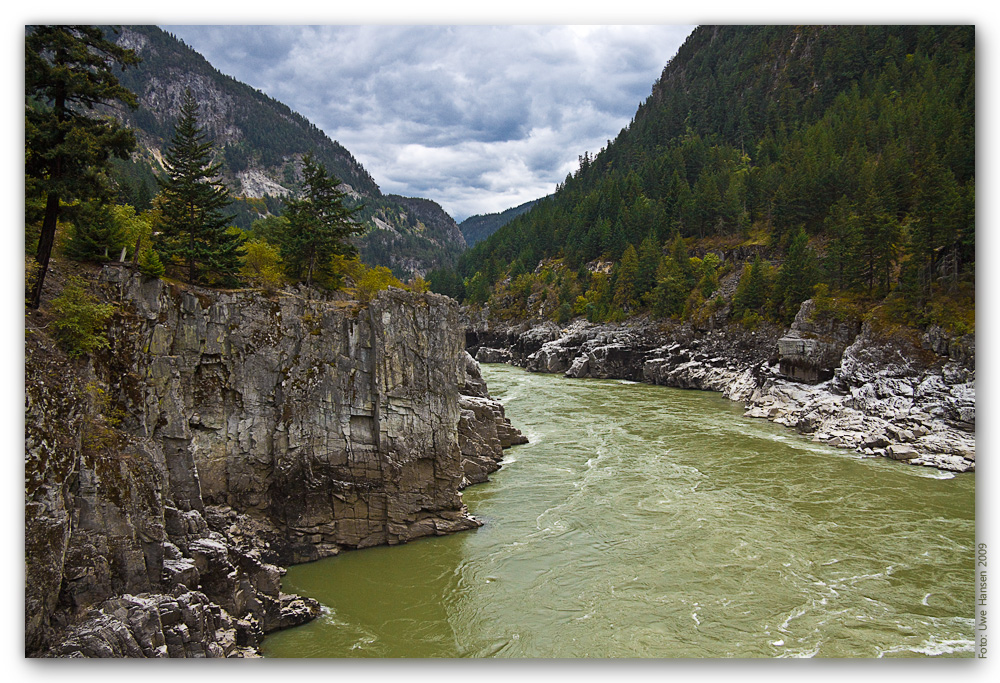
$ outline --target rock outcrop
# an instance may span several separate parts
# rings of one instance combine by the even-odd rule
[[[749,416],[767,418],[813,436],[814,440],[872,455],[955,471],[975,470],[975,369],[965,364],[968,341],[955,343],[963,354],[957,358],[938,355],[931,350],[926,333],[922,339],[903,331],[887,334],[878,332],[866,322],[856,340],[845,349],[840,366],[829,381],[812,386],[786,381],[775,375],[737,398],[747,401]]]
[[[973,336],[950,337],[936,327],[919,336],[905,330],[885,331],[818,312],[814,301],[806,300],[788,331],[766,323],[751,331],[737,325],[712,325],[700,330],[689,324],[654,323],[643,319],[599,326],[579,319],[562,330],[548,320],[538,325],[495,326],[475,314],[467,315],[467,344],[480,362],[508,362],[536,372],[559,372],[571,377],[627,379],[680,388],[717,391],[745,405],[747,416],[766,418],[812,436],[814,440],[870,455],[957,471],[975,470],[975,345]]]
[[[814,301],[810,299],[801,305],[787,334],[778,340],[779,370],[784,378],[812,384],[831,379],[840,364],[844,351],[859,335],[860,323],[853,320],[842,321],[831,315],[819,315]]]
[[[307,621],[321,613],[317,602],[281,593],[281,565],[317,559],[347,549],[394,543],[478,527],[462,503],[460,489],[496,469],[501,449],[519,437],[489,395],[476,364],[464,351],[457,304],[445,297],[388,290],[364,306],[354,301],[318,300],[286,291],[270,299],[255,292],[186,288],[143,277],[125,267],[105,267],[102,278],[106,295],[121,302],[110,332],[111,346],[88,362],[68,360],[44,334],[29,335],[26,347],[26,653],[32,656],[255,656],[264,633]]]
[[[503,450],[511,446],[527,443],[527,439],[507,420],[502,404],[490,396],[478,362],[465,352],[465,370],[466,382],[459,400],[461,412],[458,432],[462,455],[463,473],[462,487],[487,481],[488,475],[499,469],[503,456]]]

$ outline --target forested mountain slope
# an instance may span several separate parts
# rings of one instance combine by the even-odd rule
[[[468,217],[458,225],[468,245],[472,246],[488,237],[515,218],[531,209],[539,200],[533,200],[517,206],[507,209],[501,212],[488,214],[479,214]]]
[[[155,26],[120,26],[116,42],[136,51],[142,61],[119,75],[120,81],[139,96],[138,110],[115,112],[137,132],[141,148],[131,163],[119,164],[121,199],[143,210],[157,190],[153,174],[160,171],[161,156],[172,135],[184,92],[189,88],[200,105],[199,120],[218,151],[224,180],[238,200],[233,206],[237,224],[246,229],[255,218],[280,211],[281,198],[297,191],[301,180],[301,158],[309,152],[343,183],[353,202],[365,205],[358,217],[371,229],[357,241],[363,259],[373,265],[388,265],[400,275],[421,274],[431,268],[451,263],[465,245],[454,221],[434,201],[407,201],[383,195],[372,177],[350,152],[298,113],[253,88],[219,72],[194,50]]]
[[[898,323],[937,324],[965,333],[974,326],[975,225],[975,27],[907,26],[703,26],[694,31],[667,66],[628,127],[596,155],[581,154],[579,167],[554,194],[464,254],[458,268],[452,293],[515,316],[541,313],[557,319],[585,313],[591,320],[609,320],[647,311],[658,317],[703,318],[727,307],[732,319],[791,321],[801,301],[818,293],[862,310],[885,303]],[[737,289],[719,283],[738,279]]]

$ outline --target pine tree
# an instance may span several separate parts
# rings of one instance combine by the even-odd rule
[[[883,292],[888,292],[892,270],[898,260],[902,235],[901,227],[898,220],[885,207],[880,187],[872,185],[865,189],[859,212],[859,229],[856,243],[857,253],[856,261],[861,265],[861,276],[867,284],[867,291],[871,296],[878,288]]]
[[[35,257],[37,267],[27,283],[27,301],[32,308],[38,307],[55,237],[57,222],[79,201],[108,200],[112,193],[103,173],[112,155],[126,159],[135,145],[135,135],[112,118],[94,115],[94,106],[122,104],[132,108],[137,106],[135,95],[119,83],[113,73],[114,65],[133,66],[140,61],[134,52],[106,39],[101,30],[94,26],[32,26],[27,28],[25,40],[25,157],[26,189],[44,200],[45,206]]]
[[[931,150],[914,174],[915,193],[913,210],[911,214],[912,255],[919,268],[920,280],[925,294],[929,294],[939,260],[946,256],[957,259],[957,248],[960,232],[961,194],[953,173],[941,163]]]
[[[289,222],[281,241],[281,255],[286,264],[285,269],[288,275],[311,285],[316,276],[327,274],[330,258],[336,254],[350,256],[357,250],[349,243],[348,238],[363,231],[363,226],[351,217],[362,208],[348,209],[344,203],[345,193],[338,190],[339,180],[328,174],[325,167],[309,154],[303,158],[303,191],[300,197],[287,201],[284,216]]]
[[[161,233],[157,236],[156,249],[167,263],[177,262],[186,267],[188,282],[198,283],[210,280],[217,284],[232,285],[236,283],[235,275],[240,269],[240,237],[227,229],[234,216],[222,213],[230,203],[228,189],[217,179],[221,164],[211,162],[213,145],[199,127],[197,119],[198,105],[191,92],[186,90],[171,146],[165,155],[166,177],[157,177],[161,192],[159,200],[162,213]]]

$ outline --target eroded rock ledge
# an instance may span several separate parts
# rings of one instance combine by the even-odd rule
[[[33,656],[102,657],[176,657],[257,656],[264,633],[314,619],[322,609],[315,601],[281,593],[282,565],[313,560],[347,549],[402,542],[478,527],[462,503],[460,488],[481,481],[499,466],[501,449],[522,439],[490,397],[475,362],[464,350],[457,305],[446,297],[389,290],[366,305],[283,292],[271,300],[255,292],[182,288],[111,266],[102,273],[104,293],[123,304],[111,327],[111,348],[88,362],[67,360],[44,335],[32,335],[26,345],[26,654]]]
[[[936,327],[921,335],[907,329],[877,330],[869,323],[841,321],[817,311],[813,300],[807,300],[789,330],[766,324],[753,331],[714,320],[703,328],[644,320],[598,325],[578,319],[563,329],[548,320],[539,324],[491,325],[483,314],[467,314],[467,347],[480,362],[505,362],[538,372],[563,373],[569,377],[626,379],[676,387],[717,391],[745,405],[747,416],[765,418],[812,435],[813,439],[870,456],[884,456],[909,463],[962,472],[975,470],[975,343],[972,335],[951,339]]]

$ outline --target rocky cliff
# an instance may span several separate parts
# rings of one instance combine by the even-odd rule
[[[563,329],[551,322],[491,325],[486,311],[466,312],[466,344],[480,362],[509,362],[537,372],[562,372],[568,377],[617,378],[683,388],[718,391],[745,405],[747,416],[766,418],[812,436],[814,440],[853,450],[864,456],[881,456],[915,464],[962,472],[975,470],[975,344],[973,335],[951,338],[936,327],[921,333],[905,328],[881,328],[871,322],[839,320],[807,299],[789,330],[765,323],[755,330],[713,321],[702,329],[692,325],[636,319],[625,323],[597,325],[579,319]]]
[[[121,303],[110,332],[110,347],[89,361],[67,360],[44,334],[30,334],[26,346],[26,653],[33,656],[253,656],[264,633],[312,619],[321,609],[316,602],[280,593],[281,564],[313,560],[346,549],[405,542],[418,537],[478,527],[463,505],[459,489],[498,467],[500,448],[519,440],[464,350],[456,303],[445,297],[389,290],[368,303],[314,299],[288,291],[269,299],[255,292],[187,288],[143,277],[126,268],[106,267],[102,274],[104,295]]]

